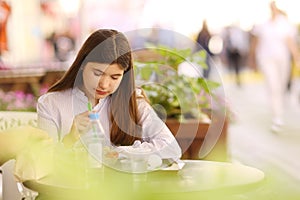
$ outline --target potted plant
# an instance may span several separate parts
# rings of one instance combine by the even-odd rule
[[[151,51],[151,58],[143,59],[136,59],[135,66],[137,80],[137,84],[141,86],[146,94],[151,104],[157,113],[166,123],[178,141],[184,152],[183,158],[195,159],[199,157],[199,152],[207,132],[211,125],[211,117],[213,109],[213,104],[218,101],[218,97],[214,92],[221,84],[211,80],[204,79],[201,75],[202,70],[207,68],[206,61],[206,52],[203,50],[193,53],[191,49],[180,49],[167,47],[162,45],[157,46],[151,46],[147,49],[148,55]],[[178,73],[182,64],[188,65],[193,68],[197,76],[190,77],[183,74]],[[139,51],[134,53],[138,55]]]

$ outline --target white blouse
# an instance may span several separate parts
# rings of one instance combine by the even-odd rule
[[[274,60],[274,58],[279,59],[283,59],[289,62],[290,58],[290,52],[286,43],[287,37],[292,38],[296,37],[296,32],[295,28],[288,20],[285,16],[279,15],[273,20],[269,20],[265,22],[254,27],[252,34],[259,38],[259,42],[257,46],[256,56],[259,61],[270,60]]]
[[[74,88],[63,91],[47,93],[41,96],[38,100],[37,106],[38,120],[38,127],[48,132],[49,135],[56,141],[61,141],[65,135],[69,133],[75,116],[88,110],[87,103],[88,105],[88,99],[79,88]],[[142,146],[150,148],[158,153],[162,159],[169,159],[178,160],[181,156],[181,149],[172,133],[161,119],[157,115],[150,105],[142,98],[138,98],[139,120],[140,118],[139,124],[142,128],[142,137],[148,141],[143,142]],[[92,109],[100,114],[100,122],[104,129],[107,138],[109,138],[110,131],[109,108],[110,104],[109,97],[102,99],[100,99],[98,104]],[[141,90],[137,89],[137,95],[141,95]]]

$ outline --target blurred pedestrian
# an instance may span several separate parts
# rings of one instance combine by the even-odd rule
[[[272,121],[271,130],[274,132],[279,132],[283,124],[284,96],[286,91],[286,87],[289,79],[291,67],[291,56],[298,65],[299,61],[299,53],[295,38],[296,34],[296,30],[294,26],[292,26],[284,12],[277,7],[275,1],[270,2],[271,16],[265,23],[255,26],[252,31],[253,37],[251,51],[251,55],[256,62],[259,70],[261,71],[265,78],[270,95],[272,114]]]
[[[70,57],[75,49],[75,38],[70,32],[66,31],[65,32],[59,33],[53,32],[49,38],[47,38],[47,42],[48,40],[52,46],[53,46],[55,58],[59,61],[64,62],[69,60],[70,58]]]
[[[209,57],[213,56],[213,54],[210,50],[209,47],[209,43],[212,36],[209,30],[207,25],[207,21],[205,20],[203,20],[202,24],[202,28],[198,34],[197,38],[196,40],[198,44],[195,49],[197,51],[201,50],[205,50],[206,52],[206,61],[207,69],[204,69],[203,73],[203,77],[205,78],[209,78],[209,76],[211,69],[211,58]]]
[[[240,72],[246,56],[248,54],[249,44],[249,38],[247,33],[240,28],[238,24],[233,24],[227,27],[226,27],[224,33],[223,31],[224,51],[225,60],[230,70],[233,69],[235,74],[235,80],[237,85],[239,86],[241,85]]]

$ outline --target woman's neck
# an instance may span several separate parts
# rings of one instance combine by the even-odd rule
[[[99,100],[100,99],[95,99],[94,96],[89,94],[83,86],[79,86],[78,88],[82,91],[87,98],[89,103],[90,101],[93,107],[98,104]]]

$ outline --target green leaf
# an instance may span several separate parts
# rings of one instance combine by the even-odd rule
[[[161,55],[162,59],[157,61],[137,63],[137,76],[138,76],[145,80],[149,80],[152,74],[155,74],[159,81],[159,84],[147,85],[142,86],[152,105],[157,104],[162,106],[165,110],[167,117],[179,118],[183,119],[188,116],[192,116],[196,118],[200,116],[201,108],[209,108],[212,96],[214,96],[213,91],[221,85],[214,81],[208,80],[201,77],[197,78],[192,78],[177,74],[178,65],[186,61],[190,62],[204,69],[207,69],[206,59],[207,53],[203,50],[193,53],[191,49],[180,49],[172,48],[162,45],[152,45],[151,50]]]

